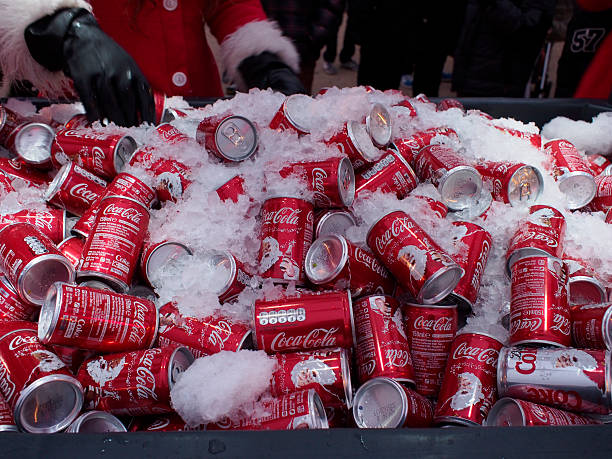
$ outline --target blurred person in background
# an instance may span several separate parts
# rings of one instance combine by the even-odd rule
[[[555,8],[556,0],[468,0],[464,21],[454,57],[453,80],[453,88],[460,97],[523,97],[526,85],[551,23]]]
[[[346,0],[346,9],[347,21],[344,33],[342,48],[339,55],[340,67],[352,71],[357,71],[359,65],[352,59],[355,52],[356,34],[357,32],[354,19],[351,14],[355,0]],[[338,29],[331,34],[329,39],[326,44],[326,48],[323,54],[323,69],[327,74],[332,75],[336,74],[337,70],[334,64],[337,55]]]
[[[294,46],[273,21],[268,20],[258,0],[0,0],[0,63],[4,76],[2,89],[5,95],[13,81],[27,80],[48,97],[56,97],[72,93],[72,87],[78,94],[90,120],[107,119],[121,125],[130,126],[153,121],[154,111],[152,88],[169,96],[176,95],[187,97],[221,97],[223,93],[216,62],[207,42],[204,27],[205,22],[220,43],[223,66],[240,90],[271,87],[287,94],[305,91],[295,73],[299,68],[299,57]]]
[[[342,19],[344,10],[345,0],[314,0],[310,1],[290,0],[262,0],[262,5],[268,17],[277,21],[284,34],[292,40],[296,47],[300,57],[301,70],[299,77],[307,93],[311,93],[315,66],[324,45],[329,41],[330,37],[337,35],[337,31]]]

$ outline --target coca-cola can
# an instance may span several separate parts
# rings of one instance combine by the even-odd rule
[[[67,162],[60,170],[50,184],[43,197],[48,203],[64,209],[75,215],[80,216],[101,196],[104,194],[107,183],[103,180],[90,173],[72,162]]]
[[[458,136],[453,129],[446,127],[436,127],[421,131],[416,133],[406,138],[398,138],[394,139],[393,144],[397,150],[410,165],[414,167],[415,161],[420,151],[427,146],[434,144],[446,143],[450,141],[458,140]]]
[[[390,428],[413,427],[430,427],[433,419],[433,410],[432,403],[423,396],[401,384],[393,379],[385,377],[379,377],[370,380],[359,387],[354,397],[353,416],[356,426],[360,428]]]
[[[405,98],[390,108],[397,113],[406,115],[412,118],[417,116],[417,112],[413,105],[408,98]]]
[[[391,149],[389,149],[385,155],[368,169],[358,174],[356,178],[355,189],[356,197],[363,196],[364,191],[373,192],[380,190],[384,193],[395,194],[398,199],[402,199],[418,186],[418,181],[414,172],[403,156]]]
[[[448,110],[452,108],[457,108],[462,111],[466,111],[463,105],[459,100],[452,98],[446,98],[444,99],[443,99],[436,105],[437,111],[444,111]]]
[[[507,427],[510,426],[537,426],[542,425],[553,426],[582,425],[601,424],[601,422],[589,417],[580,415],[566,411],[518,399],[505,397],[497,401],[489,413],[484,425],[489,426]]]
[[[102,280],[120,292],[127,292],[137,265],[138,260],[148,226],[149,218],[149,212],[147,207],[137,200],[121,196],[107,196],[101,202],[91,235],[86,241],[77,275],[80,280],[92,278]]]
[[[568,273],[568,285],[569,305],[601,303],[607,301],[607,297],[606,288],[593,269],[583,260],[575,256],[569,256],[566,252],[562,258],[567,267]]]
[[[595,177],[596,192],[594,197],[589,204],[585,206],[584,210],[587,210],[591,212],[608,212],[612,207],[612,176],[602,175]]]
[[[183,347],[168,349],[155,348],[124,353],[118,353],[95,357],[86,361],[81,365],[77,377],[85,389],[85,408],[89,410],[99,410],[109,412],[115,415],[128,415],[137,416],[163,413],[172,411],[170,403],[170,392],[180,374],[187,370],[195,359],[190,351]]]
[[[230,200],[235,203],[237,203],[240,196],[246,195],[244,188],[244,179],[241,175],[236,175],[225,183],[219,187],[215,190],[221,201],[225,201]]]
[[[483,181],[491,191],[493,199],[516,206],[519,205],[531,205],[536,201],[543,191],[543,178],[541,173],[536,167],[521,163],[517,163],[505,161],[501,162],[484,161],[480,161],[474,167],[481,174]]]
[[[328,209],[330,210],[321,210],[315,213],[314,218],[314,230],[316,238],[333,234],[336,234],[344,236],[347,229],[353,226],[356,226],[356,221],[352,213],[348,210]]]
[[[365,120],[366,128],[375,146],[382,148],[388,145],[391,139],[392,129],[392,122],[390,114],[386,107],[379,103],[375,103],[372,107]]]
[[[29,166],[22,161],[16,158],[8,159],[10,158],[0,158],[0,171],[3,173],[12,181],[19,179],[23,181],[28,185],[41,186],[48,184],[50,180],[49,176],[45,173]]]
[[[0,228],[13,223],[28,223],[38,228],[44,234],[50,238],[56,244],[60,243],[67,235],[67,224],[66,211],[53,208],[49,208],[43,211],[26,209],[15,213],[0,215]]]
[[[357,300],[353,306],[357,339],[356,352],[359,380],[362,384],[375,377],[388,377],[400,382],[415,385],[414,372],[408,342],[401,312],[397,300],[388,295],[372,295]]]
[[[85,360],[90,358],[96,354],[94,351],[59,345],[49,345],[49,347],[53,352],[70,370],[73,374],[77,373],[80,366]]]
[[[5,400],[3,396],[0,395],[0,432],[17,432],[18,430],[17,426],[16,426],[12,410],[8,404]]]
[[[167,303],[159,309],[160,321],[158,339],[158,346],[162,348],[184,347],[191,351],[195,358],[198,358],[224,351],[236,352],[242,349],[249,349],[253,347],[252,330],[247,326],[222,316],[212,316],[201,319],[181,315],[174,303]]]
[[[409,215],[402,211],[396,211],[388,214],[378,220],[369,230],[366,240],[369,247],[378,258],[389,270],[402,286],[409,291],[418,302],[424,304],[432,304],[440,301],[453,291],[463,274],[461,267],[454,262]]]
[[[259,269],[262,277],[283,283],[295,281],[299,284],[303,284],[305,280],[304,265],[305,256],[312,242],[313,230],[313,204],[305,200],[291,197],[276,197],[268,199],[263,203],[261,213],[262,220],[260,237],[261,243],[259,254]]]
[[[307,351],[329,347],[350,348],[356,343],[352,304],[350,292],[346,291],[312,294],[303,294],[291,297],[286,297],[276,300],[256,300],[254,309],[255,325],[255,340],[257,348],[270,353],[300,351]]]
[[[13,411],[15,422],[20,429],[33,433],[53,433],[63,430],[79,415],[83,402],[83,388],[57,356],[42,345],[37,339],[35,323],[23,321],[0,322],[0,392]]]
[[[458,211],[452,211],[451,218],[460,221],[469,221],[481,217],[482,220],[486,220],[488,215],[487,215],[493,200],[491,193],[484,186],[481,190],[480,195],[473,201],[471,206]]]
[[[525,131],[499,126],[492,126],[496,129],[502,132],[507,135],[521,139],[522,139],[528,142],[533,146],[539,149],[542,147],[542,138],[540,134]]]
[[[530,207],[529,216],[526,221],[521,222],[509,243],[506,255],[506,269],[508,274],[510,274],[510,268],[516,259],[531,255],[536,256],[540,255],[558,258],[563,256],[564,239],[566,224],[564,216],[556,209],[552,207],[544,205],[536,205]]]
[[[76,270],[78,267],[85,243],[85,240],[79,237],[73,236],[65,239],[56,246],[60,251],[71,263]]]
[[[439,391],[443,379],[447,358],[458,327],[457,305],[422,305],[411,303],[406,303],[403,308],[405,326],[414,369],[414,376],[417,392],[424,396],[435,398]]]
[[[313,388],[282,395],[276,398],[262,402],[258,411],[260,414],[253,417],[245,417],[234,420],[227,419],[214,423],[206,424],[206,430],[284,430],[307,429],[328,429],[328,424],[325,409],[319,396]]]
[[[577,347],[591,349],[612,349],[612,303],[608,302],[606,303],[578,305],[571,307],[570,311],[571,315],[571,327],[573,344]]]
[[[563,139],[551,140],[544,144],[543,149],[551,163],[553,171],[553,176],[558,183],[560,191],[565,194],[569,209],[578,209],[586,205],[595,197],[597,186],[594,179],[594,175],[590,168],[588,163],[582,154],[577,150],[575,146],[568,141]]]
[[[612,162],[605,157],[601,155],[595,154],[591,154],[586,157],[588,163],[591,170],[595,176],[601,175],[608,176],[612,175]]]
[[[234,300],[246,287],[253,286],[254,280],[253,276],[247,269],[244,264],[228,251],[209,250],[201,255],[202,265],[214,278],[219,280],[216,291],[220,302],[223,303]]]
[[[149,285],[153,285],[152,281],[163,269],[171,261],[186,255],[193,255],[192,250],[182,242],[165,240],[160,242],[154,242],[150,240],[146,240],[143,245],[140,258],[140,272],[143,278]]]
[[[283,168],[279,172],[281,177],[285,178],[291,175],[298,175],[305,179],[309,190],[314,193],[314,205],[318,208],[349,207],[352,205],[355,195],[355,176],[353,167],[350,161],[347,157],[338,157],[321,161],[293,163]]]
[[[127,432],[127,430],[121,421],[111,414],[103,411],[89,411],[82,414],[66,429],[65,433],[99,433],[122,432]]]
[[[511,267],[510,344],[515,345],[523,344],[559,346],[571,346],[571,326],[567,290],[567,269],[561,259],[544,256],[527,256],[516,260]]]
[[[225,162],[238,162],[243,161],[249,158],[256,152],[258,145],[258,136],[256,127],[250,120],[242,116],[233,115],[227,116],[224,115],[205,118],[199,123],[196,133],[196,141],[206,148],[208,152]]]
[[[492,244],[492,238],[489,232],[480,226],[470,222],[460,221],[451,223],[458,229],[456,240],[465,245],[468,250],[461,250],[456,254],[454,258],[458,265],[464,270],[464,274],[450,296],[451,300],[455,300],[463,310],[471,311],[478,295],[482,276],[486,266]]]
[[[205,426],[190,426],[176,413],[170,413],[163,415],[133,417],[129,427],[129,432],[151,432],[200,431],[205,430]]]
[[[192,181],[190,177],[191,169],[184,164],[176,160],[167,158],[158,158],[150,151],[144,149],[140,149],[135,152],[130,161],[130,165],[138,165],[144,168],[155,176],[155,182],[154,186],[158,199],[162,202],[170,201],[177,202],[181,197],[187,188],[191,185]]]
[[[350,289],[352,296],[355,297],[377,293],[385,294],[392,294],[395,286],[395,281],[387,270],[369,250],[361,248],[353,244],[341,235],[328,235],[316,239],[307,252],[305,263],[305,270],[307,278],[314,284],[324,288],[337,289]]]
[[[167,106],[167,98],[165,94],[158,91],[153,91],[153,95],[155,110],[155,124],[158,125],[162,123],[166,123],[173,120],[173,117],[169,110]]]
[[[307,95],[299,94],[295,94],[287,97],[278,110],[272,119],[269,125],[270,129],[281,131],[287,130],[291,130],[301,135],[310,133],[311,128],[310,109],[313,99]]]
[[[348,349],[334,348],[313,351],[276,354],[277,366],[272,377],[272,394],[278,396],[301,390],[314,389],[320,397],[324,406],[335,406],[341,404],[351,408],[353,398],[350,368],[350,357]]]
[[[38,324],[38,338],[44,344],[52,344],[104,352],[116,352],[136,350],[151,347],[156,339],[159,317],[155,303],[141,298],[87,287],[56,283],[49,290],[41,309]]]
[[[78,113],[73,116],[63,125],[63,129],[75,130],[82,128],[87,128],[91,127],[92,123],[88,119],[86,113]]]
[[[611,381],[610,351],[564,348],[506,347],[500,353],[498,371],[498,385],[499,395],[518,398],[580,413],[595,413],[606,414],[610,411],[611,403],[610,387]]]
[[[373,163],[381,157],[382,151],[377,148],[374,144],[368,133],[365,125],[357,121],[347,121],[341,130],[336,133],[324,143],[335,146],[344,154],[349,158],[355,170],[359,169],[367,164]]]
[[[35,320],[39,310],[38,306],[26,303],[22,300],[13,286],[10,282],[4,275],[0,275],[0,321],[29,320]]]
[[[26,122],[27,120],[15,112],[0,104],[0,146],[8,147],[7,141],[12,132],[20,125]]]
[[[15,223],[0,229],[0,267],[9,281],[14,287],[23,301],[30,304],[41,305],[50,286],[56,281],[73,282],[75,277],[75,270],[71,263],[57,248],[49,238],[32,225],[27,223]]]
[[[128,162],[136,149],[137,145],[135,140],[130,136],[119,134],[108,134],[88,129],[76,130],[65,129],[57,132],[52,146],[51,157],[54,166],[58,168],[70,161],[74,162],[79,166],[102,178],[110,180],[120,172]]]
[[[441,424],[462,425],[469,426],[482,425],[489,411],[497,399],[497,390],[496,383],[498,355],[504,344],[495,337],[482,333],[458,333],[453,341],[448,360],[435,411],[434,424]]]
[[[51,147],[54,141],[55,133],[52,127],[46,124],[37,122],[32,122],[19,125],[11,134],[8,147],[10,151],[20,158],[24,162],[38,169],[48,169],[52,166],[51,159]]]
[[[425,211],[427,212],[431,211],[433,214],[442,219],[446,218],[448,214],[448,209],[446,205],[440,201],[427,196],[419,195],[410,195],[420,201],[424,202],[426,204]]]

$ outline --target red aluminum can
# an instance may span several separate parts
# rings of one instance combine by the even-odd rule
[[[138,201],[134,199],[121,196],[107,196],[101,201],[99,209],[91,235],[86,241],[77,275],[79,280],[92,278],[102,280],[120,292],[127,292],[137,265],[140,253],[148,227],[149,219],[148,208]]]
[[[46,299],[41,308],[38,324],[38,337],[43,344],[61,345],[102,352],[117,352],[143,349],[151,347],[156,338],[159,321],[159,317],[155,303],[145,299],[98,289],[61,283],[56,283],[49,289]]]
[[[217,194],[222,201],[227,201],[228,199],[235,203],[237,203],[240,196],[242,196],[246,194],[244,190],[244,184],[245,182],[243,177],[239,175],[236,175],[224,184],[217,188],[216,191]]]
[[[254,315],[255,319],[255,340],[257,348],[270,353],[300,351],[307,351],[329,347],[350,348],[356,343],[352,304],[349,291],[338,291],[316,294],[305,294],[268,301],[260,300],[255,301]]]
[[[407,138],[398,138],[393,141],[393,143],[397,150],[410,165],[414,167],[415,161],[418,154],[425,147],[433,144],[446,143],[449,139],[454,140],[458,140],[457,132],[452,129],[447,127],[437,127],[418,132]]]
[[[386,215],[377,221],[370,229],[367,235],[367,244],[377,257],[389,270],[402,286],[409,291],[418,302],[426,304],[435,303],[445,298],[455,288],[463,274],[463,270],[431,238],[410,216],[402,211],[396,211]]]
[[[570,309],[572,326],[571,324],[573,344],[577,347],[591,349],[612,349],[612,303],[608,302],[606,303],[578,305],[574,306]]]
[[[156,200],[156,193],[147,183],[133,175],[126,173],[120,173],[111,181],[102,194],[84,213],[71,230],[73,234],[87,238],[91,233],[102,199],[108,196],[122,196],[134,199],[140,202],[149,209]]]
[[[530,214],[527,221],[524,221],[519,225],[510,242],[506,254],[506,265],[507,273],[510,274],[510,267],[516,259],[529,255],[538,255],[549,256],[559,258],[563,256],[563,244],[566,227],[565,217],[556,209],[552,207],[544,205],[536,205],[530,207]]]
[[[552,165],[554,179],[559,183],[559,190],[566,195],[568,205],[570,209],[577,209],[586,205],[595,197],[597,186],[594,179],[594,175],[589,166],[588,162],[580,152],[569,141],[561,139],[557,139],[549,141],[545,144],[543,149]]]
[[[586,157],[589,164],[591,170],[595,176],[602,175],[607,176],[612,175],[612,163],[605,157],[601,155],[595,154],[591,154]]]
[[[0,171],[4,173],[11,181],[18,179],[22,180],[30,185],[40,186],[48,184],[50,180],[47,174],[33,168],[16,158],[11,159],[7,158],[0,158]]]
[[[0,275],[0,321],[5,321],[26,320],[31,321],[36,319],[39,310],[38,306],[28,304],[22,301],[14,287],[12,285],[4,275]]]
[[[72,375],[60,359],[41,344],[36,337],[36,323],[23,321],[0,322],[0,392],[14,413],[15,422],[20,429],[33,433],[53,433],[63,430],[79,415],[83,402],[83,390],[81,385]]]
[[[607,295],[605,287],[588,263],[576,257],[571,257],[564,253],[563,260],[567,267],[568,271],[568,292],[570,305],[599,303],[607,301]]]
[[[571,326],[567,292],[567,270],[562,260],[546,256],[526,256],[515,261],[511,268],[510,345],[529,344],[534,345],[567,346],[571,345]]]
[[[499,356],[498,375],[498,385],[499,395],[518,398],[536,403],[548,405],[574,412],[608,414],[611,406],[610,382],[610,351],[567,348],[562,349],[526,347],[511,347],[502,349]]]
[[[370,380],[361,386],[356,393],[353,406],[353,418],[358,428],[390,428],[413,427],[430,427],[433,419],[433,410],[432,403],[426,398],[391,378],[379,377]]]
[[[173,303],[167,303],[159,309],[160,318],[158,346],[162,348],[171,348],[183,346],[189,350],[197,358],[202,357],[224,351],[230,351],[234,352],[244,349],[252,348],[252,330],[245,325],[220,316],[213,316],[202,319],[189,317],[181,315]]]
[[[369,169],[358,174],[355,181],[356,197],[358,197],[366,191],[373,192],[379,190],[384,193],[395,194],[398,199],[402,199],[418,186],[418,181],[414,172],[403,156],[391,149],[389,149],[386,154]]]
[[[111,414],[101,411],[89,411],[82,414],[66,429],[65,433],[99,433],[122,432],[127,432],[126,428],[120,420]]]
[[[87,118],[87,115],[83,113],[78,113],[73,116],[63,125],[63,129],[76,130],[74,129],[88,128],[92,125]]]
[[[350,355],[348,349],[334,348],[305,352],[281,353],[275,355],[277,366],[272,378],[272,396],[279,396],[302,390],[314,389],[321,398],[324,407],[343,405],[347,407],[352,406],[353,397],[350,370]]]
[[[307,253],[305,261],[305,270],[307,278],[314,284],[324,288],[337,289],[350,289],[351,295],[355,297],[377,293],[382,294],[392,294],[395,287],[395,281],[387,270],[369,250],[363,249],[353,244],[341,235],[331,235],[318,238],[311,246]]]
[[[107,134],[87,129],[81,130],[72,130],[68,129],[59,131],[55,137],[51,152],[51,156],[54,166],[58,168],[70,161],[74,162],[79,166],[102,178],[110,180],[120,172],[129,161],[137,146],[136,142],[132,137],[119,134]]]
[[[170,112],[167,106],[167,99],[166,95],[162,93],[157,91],[153,91],[153,96],[155,108],[155,124],[158,125],[167,122],[172,119]]]
[[[588,210],[592,212],[599,212],[597,211],[606,212],[612,208],[612,176],[602,175],[595,177],[596,188],[597,187],[595,196],[587,206],[585,206],[585,210]]]
[[[203,119],[198,125],[196,133],[196,141],[206,148],[207,151],[224,162],[240,162],[249,158],[257,151],[258,145],[258,136],[256,127],[250,120],[242,116],[232,115],[222,115]]]
[[[497,399],[497,388],[496,384],[498,356],[503,345],[498,339],[483,333],[460,333],[454,339],[449,356],[435,411],[434,424],[456,424],[468,426],[482,425],[489,411]]]
[[[455,260],[460,267],[464,270],[464,274],[451,295],[452,299],[457,301],[460,307],[464,310],[471,311],[477,298],[480,287],[481,279],[487,263],[492,243],[492,237],[483,227],[470,222],[459,221],[451,223],[459,229],[461,236],[457,238],[459,242],[465,244],[468,250],[462,250],[455,256]]]
[[[159,242],[153,242],[147,238],[143,244],[140,259],[140,272],[144,281],[150,285],[153,285],[152,280],[161,269],[170,261],[186,255],[192,255],[193,253],[191,249],[183,243],[176,241],[170,241],[166,240]]]
[[[382,151],[375,146],[367,131],[365,124],[355,121],[349,121],[344,124],[343,128],[326,141],[325,144],[335,146],[344,154],[349,158],[355,170],[359,169],[367,164],[373,163],[381,157]]]
[[[95,352],[87,350],[58,345],[49,345],[49,347],[54,353],[70,370],[73,374],[77,373],[80,366],[85,360],[95,355]]]
[[[80,167],[72,162],[67,162],[60,170],[50,184],[44,195],[45,199],[48,203],[64,209],[75,215],[80,216],[98,199],[104,194],[107,184],[106,182]]]
[[[67,235],[66,215],[66,211],[49,207],[46,211],[30,210],[24,210],[11,214],[0,215],[0,228],[15,223],[28,223],[36,227],[56,244],[60,243]]]
[[[510,128],[503,127],[499,126],[493,126],[498,130],[510,136],[526,140],[533,146],[539,149],[542,147],[542,139],[540,134],[533,133]]]
[[[452,98],[445,98],[440,101],[437,105],[437,111],[444,111],[448,110],[452,108],[457,108],[461,110],[461,111],[465,111],[465,109],[463,105],[459,100]]]
[[[254,280],[253,276],[246,268],[243,263],[239,260],[229,251],[222,251],[210,250],[201,255],[202,264],[214,273],[215,279],[220,280],[216,292],[221,303],[232,301],[248,286],[253,286]]]
[[[140,149],[135,153],[130,161],[130,165],[134,165],[138,164],[154,175],[155,179],[155,183],[154,187],[157,194],[158,199],[163,202],[170,201],[176,202],[182,195],[192,182],[190,177],[191,171],[189,167],[182,163],[173,159],[161,158],[156,157],[152,152],[144,149]]]
[[[433,398],[437,397],[443,378],[446,364],[450,349],[458,327],[457,305],[422,305],[407,303],[403,309],[407,334],[415,375],[416,391],[422,395]]]
[[[457,152],[452,148],[446,145],[437,145],[433,144],[423,148],[417,156],[414,162],[416,174],[421,181],[429,181],[437,188],[445,205],[454,211],[472,207],[480,194],[482,187],[482,179],[480,173],[473,167]]]
[[[439,201],[426,196],[418,195],[411,195],[421,201],[425,202],[430,210],[437,216],[442,219],[446,218],[448,214],[448,209],[445,204]]]
[[[497,401],[491,410],[485,422],[484,426],[496,426],[500,427],[517,426],[538,426],[542,425],[551,426],[582,425],[601,424],[601,422],[589,417],[579,415],[547,406],[533,403],[523,400],[506,397]]]
[[[328,423],[329,428],[338,428],[351,427],[351,420],[349,410],[345,404],[339,403],[329,403],[324,407]]]
[[[1,395],[0,398],[0,432],[17,432],[18,429],[15,423],[13,413],[10,407]]]
[[[362,384],[375,377],[387,377],[403,383],[415,384],[413,367],[408,342],[399,303],[394,298],[388,295],[372,295],[357,300],[353,307],[357,339],[356,352],[359,380]]]
[[[314,230],[316,238],[332,234],[345,235],[347,229],[357,224],[354,217],[350,211],[346,210],[331,209],[319,211],[314,215]]]
[[[416,117],[417,113],[412,103],[408,99],[404,99],[391,107],[398,113],[404,114],[410,117]]]
[[[290,197],[277,197],[268,199],[263,203],[261,214],[262,218],[261,233],[261,244],[259,254],[259,265],[261,277],[284,283],[295,281],[299,284],[303,284],[305,280],[304,265],[305,256],[312,242],[313,232],[313,204],[302,199]]]
[[[76,270],[83,252],[83,249],[85,244],[85,240],[79,237],[73,236],[65,239],[56,246],[60,251],[70,262]]]
[[[482,176],[484,182],[491,191],[493,199],[516,206],[519,205],[530,205],[537,200],[543,190],[543,178],[541,173],[536,167],[524,164],[505,161],[501,162],[485,161],[480,161],[474,166]]]
[[[27,120],[19,115],[15,112],[7,108],[0,104],[0,146],[8,147],[7,141],[12,132],[20,125],[26,122]]]
[[[193,355],[184,346],[172,349],[163,349],[157,348],[105,355],[86,360],[80,367],[77,377],[85,389],[85,409],[90,410],[96,409],[109,412],[115,415],[127,415],[138,416],[171,412],[170,392],[180,374],[188,369],[194,360]]]
[[[4,195],[15,191],[15,187],[14,189],[13,183],[8,176],[7,176],[2,173],[0,173],[0,194]]]
[[[376,147],[383,148],[388,145],[391,139],[392,131],[392,122],[390,113],[385,106],[379,103],[375,103],[366,117],[365,122],[367,131],[371,138],[373,143]]]
[[[54,129],[50,126],[44,123],[34,122],[27,122],[19,126],[12,132],[8,141],[8,146],[9,150],[23,161],[33,167],[39,169],[50,169],[52,165],[51,154],[51,147],[53,143],[55,135]]]
[[[295,94],[287,97],[278,110],[272,119],[269,125],[270,129],[281,131],[290,130],[302,135],[310,133],[311,126],[310,125],[309,115],[310,107],[313,101],[311,97],[301,94]]]
[[[286,394],[274,399],[262,402],[258,411],[260,414],[253,417],[246,417],[233,421],[228,419],[215,423],[206,424],[206,430],[284,430],[307,429],[328,429],[328,424],[325,409],[318,394],[311,389]]]
[[[75,277],[75,271],[69,260],[60,252],[52,241],[35,227],[27,223],[15,223],[0,229],[0,268],[5,274],[10,283],[14,286],[20,297],[26,303],[39,305],[43,303],[48,289],[55,281],[73,282]]]
[[[353,167],[350,161],[347,157],[338,157],[321,161],[293,163],[285,167],[279,171],[280,177],[285,178],[291,175],[297,175],[303,178],[306,182],[310,191],[314,192],[314,205],[318,208],[349,207],[352,205],[355,195],[355,176]]]
[[[133,417],[129,429],[130,432],[153,432],[198,431],[205,430],[205,426],[190,427],[177,413],[170,413],[165,415],[145,416]]]

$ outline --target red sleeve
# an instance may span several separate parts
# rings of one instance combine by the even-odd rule
[[[578,5],[585,10],[594,12],[601,11],[612,8],[612,0],[577,0]]]
[[[211,0],[210,3],[214,3],[212,7],[204,9],[205,13],[205,19],[212,33],[220,44],[227,37],[245,24],[256,21],[264,21],[267,17],[259,0]]]
[[[610,71],[610,64],[612,61],[612,33],[610,33],[600,45],[594,57],[589,66],[583,75],[576,91],[573,97],[580,98],[589,98],[608,99],[612,92],[612,71]]]

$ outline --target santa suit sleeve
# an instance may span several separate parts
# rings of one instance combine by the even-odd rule
[[[275,54],[295,72],[299,72],[299,56],[291,40],[283,35],[276,22],[268,19],[259,0],[222,0],[212,3],[213,7],[205,10],[205,19],[212,33],[221,45],[221,55],[223,68],[241,91],[247,89],[238,69],[241,62],[246,58],[267,51]]]
[[[3,80],[0,89],[0,95],[6,95],[10,88],[10,82],[18,80],[28,80],[38,89],[51,93],[60,93],[68,87],[68,80],[62,72],[50,72],[34,60],[31,56],[24,37],[25,29],[32,23],[45,16],[53,13],[62,8],[84,8],[91,11],[90,5],[84,0],[0,0],[0,67],[3,73]]]

